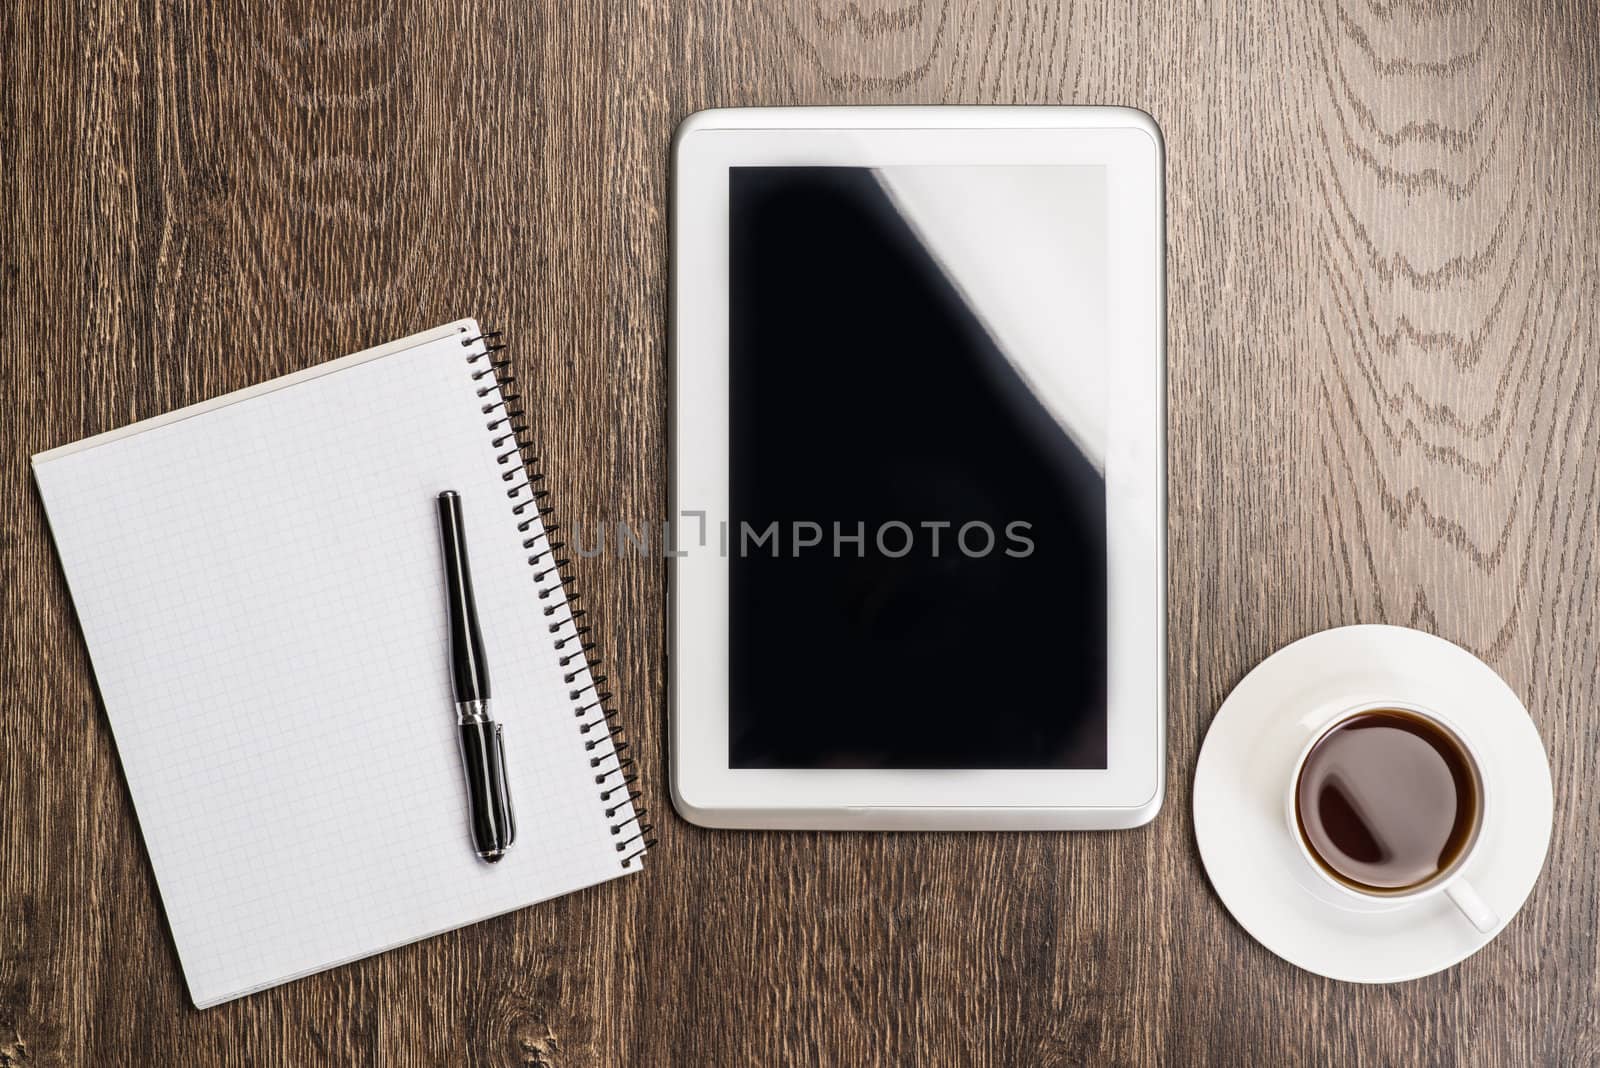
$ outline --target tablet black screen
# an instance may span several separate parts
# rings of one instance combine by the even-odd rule
[[[1102,768],[1106,766],[1106,610],[1103,177],[1092,168],[738,167],[730,169],[730,531],[729,763],[733,768]],[[1055,228],[1050,212],[1028,213],[1028,198],[1058,194],[1070,225]],[[1077,378],[1051,379],[1058,366],[1078,367]],[[1016,201],[1006,201],[1008,173],[1018,180]]]

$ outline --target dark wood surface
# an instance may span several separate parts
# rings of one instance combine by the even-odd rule
[[[321,5],[21,1],[0,7],[1,437],[0,1065],[154,1063],[897,1064],[1600,1063],[1598,531],[1600,527],[1600,221],[1600,18],[1591,2],[1308,0],[1133,5],[1129,0],[502,0]],[[203,1012],[191,1009],[27,462],[29,454],[469,313],[509,330],[563,512],[581,521],[654,519],[664,511],[668,146],[676,122],[706,105],[862,102],[1116,103],[1146,108],[1164,128],[1169,155],[1170,715],[1167,806],[1151,827],[1118,834],[736,834],[699,831],[669,813],[664,767],[663,568],[657,559],[586,560],[580,574],[635,739],[662,841],[644,874]],[[1452,638],[1492,663],[1525,700],[1544,737],[1555,775],[1555,832],[1543,877],[1506,933],[1458,968],[1400,986],[1361,989],[1298,972],[1249,939],[1210,892],[1194,847],[1188,795],[1197,747],[1219,702],[1249,667],[1291,638],[1354,621],[1408,624]]]

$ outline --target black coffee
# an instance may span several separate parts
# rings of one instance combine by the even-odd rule
[[[1313,854],[1334,877],[1358,890],[1381,893],[1400,893],[1420,887],[1451,867],[1471,842],[1479,817],[1478,786],[1470,758],[1455,737],[1427,718],[1403,710],[1387,709],[1357,713],[1328,732],[1307,755],[1296,786],[1295,811],[1299,827]]]

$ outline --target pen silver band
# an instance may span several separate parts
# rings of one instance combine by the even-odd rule
[[[458,717],[458,725],[481,724],[489,724],[493,722],[489,714],[487,698],[469,701],[459,702],[455,705]]]

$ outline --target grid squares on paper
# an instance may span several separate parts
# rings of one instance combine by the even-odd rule
[[[477,390],[467,359],[475,353],[451,336],[362,362],[345,364],[309,380],[47,459],[36,474],[193,998],[206,1005],[624,874],[609,827],[632,811],[607,819],[591,767],[580,733],[548,624],[570,612],[559,589],[539,601],[522,541],[543,531],[518,532]],[[480,615],[518,815],[518,842],[500,865],[483,865],[470,850],[450,691],[434,497],[447,487],[461,492]]]

